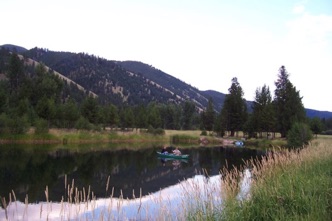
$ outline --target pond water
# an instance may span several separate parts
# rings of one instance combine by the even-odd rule
[[[77,151],[73,148],[59,149],[53,150],[49,147],[29,148],[22,146],[1,146],[0,159],[0,196],[8,202],[10,193],[20,202],[25,202],[26,198],[30,203],[39,205],[49,200],[60,206],[62,201],[66,202],[71,196],[70,189],[83,192],[82,196],[88,195],[96,199],[96,209],[99,200],[105,203],[105,199],[114,198],[126,199],[138,206],[138,199],[142,200],[155,195],[165,194],[165,192],[177,192],[177,196],[182,194],[179,188],[184,186],[192,180],[200,182],[207,179],[211,183],[220,178],[220,170],[225,167],[230,168],[236,167],[240,168],[244,165],[244,161],[262,156],[264,152],[253,149],[215,146],[217,147],[201,147],[181,148],[182,154],[189,154],[189,160],[171,160],[165,161],[158,158],[156,152],[162,148],[155,146],[147,147],[136,150],[122,149],[124,148],[104,149],[85,146],[84,151]],[[173,206],[177,204],[168,195],[167,199]],[[126,206],[122,205],[123,210],[128,214],[130,210],[125,211]],[[92,216],[89,212],[84,216]],[[156,204],[156,199],[150,199]]]

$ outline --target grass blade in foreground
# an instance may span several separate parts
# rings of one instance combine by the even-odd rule
[[[235,198],[228,198],[225,203],[225,207],[221,215],[222,220],[321,220],[332,220],[332,138],[329,139],[319,139],[313,142],[313,144],[297,153],[297,151],[282,153],[269,156],[253,169],[253,176],[258,178],[252,184],[251,197],[248,201],[238,202]]]

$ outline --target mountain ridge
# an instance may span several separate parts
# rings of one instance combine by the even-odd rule
[[[83,87],[86,91],[90,91],[98,96],[104,103],[109,102],[119,105],[124,103],[129,105],[146,104],[150,102],[170,103],[179,104],[187,100],[194,102],[199,110],[204,110],[207,105],[209,98],[212,98],[215,109],[218,113],[221,109],[226,95],[220,92],[213,90],[208,90],[202,91],[150,65],[137,61],[122,61],[110,60],[83,53],[61,52],[52,51],[35,47],[28,50],[23,47],[8,44],[0,46],[15,52],[21,51],[24,57],[34,60],[37,62],[41,62],[57,73]],[[306,109],[307,117],[332,118],[332,112],[310,109]],[[247,101],[248,110],[250,111],[252,101]]]

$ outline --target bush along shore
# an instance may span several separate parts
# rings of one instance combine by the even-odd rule
[[[211,206],[206,207],[202,210],[192,211],[190,217],[195,217],[193,220],[244,220],[332,220],[332,137],[329,139],[318,139],[312,142],[311,145],[299,150],[276,152],[269,154],[260,162],[248,162],[251,168],[251,182],[250,193],[246,200],[239,200],[237,196],[237,185],[241,172],[235,170],[229,173],[224,174],[224,183],[223,187],[225,192],[223,208],[219,211],[207,212]],[[206,218],[205,214],[214,214]]]

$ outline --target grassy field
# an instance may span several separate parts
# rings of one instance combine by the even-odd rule
[[[253,179],[251,183],[251,189],[249,199],[244,200],[240,200],[236,197],[239,189],[238,182],[241,176],[241,172],[236,170],[224,174],[224,183],[223,187],[224,195],[224,201],[222,210],[215,210],[216,207],[210,205],[190,212],[189,217],[190,220],[275,220],[320,220],[325,221],[332,220],[332,136],[321,136],[309,146],[299,151],[283,151],[276,154],[270,154],[264,160],[259,163],[249,162]]]

